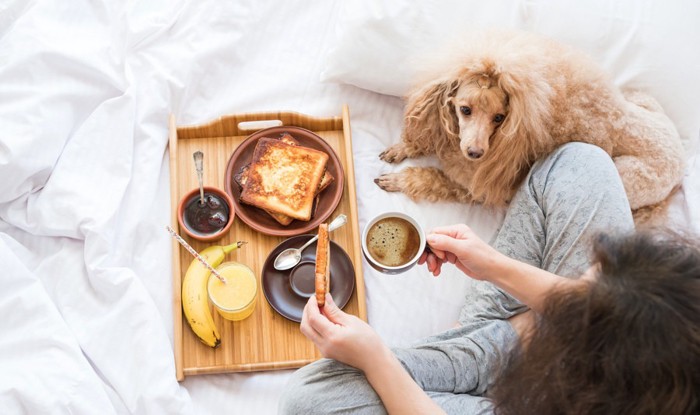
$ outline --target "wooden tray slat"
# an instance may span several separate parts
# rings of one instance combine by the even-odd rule
[[[282,123],[278,125],[291,125],[300,127],[314,131],[343,131],[343,117],[338,117],[318,118],[299,113],[291,112],[264,112],[262,113],[248,113],[224,116],[216,120],[209,123],[196,126],[183,126],[177,128],[178,138],[183,139],[218,137],[246,136],[251,134],[261,128],[252,128],[246,129],[246,125],[240,123],[247,123],[265,121],[277,121]]]
[[[198,251],[212,244],[224,245],[241,239],[250,242],[243,248],[228,255],[226,259],[241,262],[251,267],[258,278],[258,296],[255,312],[246,321],[230,322],[222,319],[211,309],[222,337],[222,345],[217,349],[212,349],[201,343],[191,330],[183,316],[181,305],[181,281],[192,257],[173,240],[173,286],[174,344],[177,378],[181,381],[185,376],[208,373],[237,372],[283,369],[300,367],[321,357],[313,345],[300,332],[298,323],[292,322],[279,315],[269,306],[262,291],[260,277],[263,264],[270,251],[286,238],[264,235],[253,230],[237,218],[228,235],[215,243],[204,243],[188,238],[180,229],[180,234]],[[265,120],[279,120],[285,125],[293,125],[312,130],[325,139],[338,155],[346,174],[346,180],[342,200],[330,218],[344,212],[349,218],[349,224],[333,232],[332,239],[346,251],[352,260],[356,273],[356,289],[344,310],[366,320],[365,297],[355,187],[355,180],[348,108],[344,105],[341,117],[318,118],[291,112],[254,113],[225,116],[213,122],[199,126],[177,127],[173,115],[169,119],[170,135],[169,140],[170,150],[172,227],[179,230],[176,215],[177,203],[184,194],[198,186],[192,156],[193,151],[201,150],[204,154],[204,184],[224,189],[225,171],[230,156],[238,145],[256,129],[243,129],[240,123]]]

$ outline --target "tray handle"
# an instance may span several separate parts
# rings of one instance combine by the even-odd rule
[[[207,124],[177,127],[177,135],[179,139],[243,136],[264,128],[285,125],[295,126],[315,131],[332,130],[343,130],[343,118],[339,116],[331,117],[315,117],[295,112],[262,112],[258,113],[247,113],[224,116]]]
[[[251,134],[256,131],[272,127],[282,126],[285,124],[280,120],[261,120],[259,121],[243,121],[238,123],[238,131],[247,134]]]

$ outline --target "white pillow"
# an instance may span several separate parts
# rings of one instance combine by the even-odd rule
[[[408,60],[425,51],[469,27],[490,28],[494,27],[517,28],[523,25],[520,0],[486,1],[464,0],[354,0],[345,2],[337,31],[336,44],[330,48],[320,80],[349,84],[385,94],[403,96],[411,84],[416,68],[412,65],[407,65]]]
[[[381,93],[399,96],[406,95],[417,68],[406,62],[414,62],[431,49],[436,49],[467,29],[478,27],[526,30],[546,35],[587,52],[607,71],[618,86],[640,89],[656,98],[676,125],[688,151],[692,151],[700,133],[700,9],[700,2],[692,0],[541,0],[506,0],[502,1],[448,0],[413,1],[405,0],[354,0],[345,2],[335,44],[329,51],[321,76],[321,80],[349,84]]]

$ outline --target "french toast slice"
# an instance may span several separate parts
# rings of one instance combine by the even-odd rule
[[[299,141],[294,138],[291,134],[287,132],[284,132],[280,135],[279,140],[281,141],[291,145],[300,145]]]
[[[250,163],[240,168],[238,172],[234,176],[234,181],[238,186],[241,191],[246,183],[248,170],[250,167]],[[328,171],[326,170],[320,183],[317,192],[316,191],[317,196],[324,190],[335,180],[333,175]]]
[[[327,169],[324,173],[322,180],[317,191],[317,194],[320,193],[328,187],[334,180],[333,176]],[[292,145],[301,145],[290,133],[285,132],[281,134],[279,139],[283,142]]]
[[[316,255],[315,274],[315,293],[317,302],[319,306],[325,306],[325,297],[330,288],[330,241],[328,228],[328,224],[324,223],[319,226]]]
[[[242,202],[271,212],[280,213],[298,220],[308,221],[311,217],[314,198],[321,182],[329,157],[325,152],[297,145],[291,145],[279,139],[267,138],[261,138],[256,145],[250,166],[245,177],[245,182],[240,198]]]
[[[246,177],[250,164],[247,164],[240,169],[234,176],[234,180],[238,185],[242,191],[244,185],[246,181]],[[328,187],[335,179],[333,175],[327,170],[324,173],[324,174],[316,194],[320,193]],[[292,136],[286,132],[281,134],[279,140],[290,145],[300,145],[298,141]]]
[[[334,177],[330,172],[326,170],[320,183],[314,203],[314,207],[312,213],[312,217],[314,216],[318,208],[319,198],[318,194],[324,190],[334,181]],[[246,181],[250,164],[247,164],[240,169],[234,176],[234,180],[242,191]],[[295,218],[279,213],[263,209],[267,213],[280,224],[287,227]],[[280,135],[279,140],[290,145],[301,145],[291,134],[285,132]]]
[[[247,174],[251,164],[247,164],[242,167],[234,174],[233,178],[235,182],[239,187],[240,190],[242,191],[246,183],[247,179]]]
[[[238,185],[241,190],[242,190],[247,180],[247,174],[251,164],[249,164],[242,167],[234,176],[234,180]],[[283,226],[287,226],[295,219],[286,215],[262,209],[267,213],[274,219]]]

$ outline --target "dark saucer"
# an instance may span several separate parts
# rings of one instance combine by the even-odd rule
[[[311,261],[302,261],[293,268],[289,274],[290,285],[295,294],[305,298],[309,298],[313,295],[315,295],[315,262]]]
[[[295,269],[282,271],[274,269],[273,263],[276,256],[285,249],[292,247],[299,247],[315,235],[299,235],[288,239],[279,244],[268,256],[262,269],[261,276],[263,293],[271,307],[284,317],[295,322],[300,322],[304,308],[309,298],[296,293],[290,283],[290,273]],[[353,292],[355,283],[355,273],[353,265],[347,253],[335,242],[331,241],[331,261],[330,265],[331,283],[330,293],[335,303],[341,308],[347,304]],[[301,266],[300,274],[307,274],[308,262],[315,263],[316,243],[313,243],[302,252],[302,258],[300,263],[297,267]],[[308,287],[302,291],[310,290]]]

